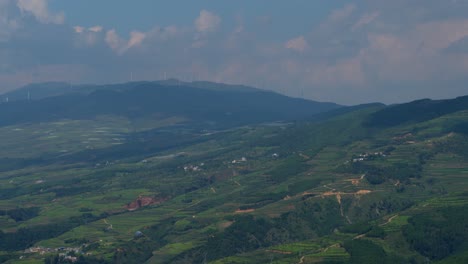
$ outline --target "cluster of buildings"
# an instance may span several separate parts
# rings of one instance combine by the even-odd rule
[[[38,253],[42,255],[48,253],[55,253],[60,252],[60,254],[59,255],[64,257],[68,256],[69,253],[77,253],[81,254],[82,253],[81,248],[77,247],[65,247],[55,248],[35,247],[30,247],[24,251],[24,253],[29,254],[31,254]]]
[[[243,157],[239,160],[233,160],[231,163],[233,164],[247,162],[247,159],[244,157]]]
[[[67,261],[71,262],[73,263],[78,261],[78,258],[75,256],[70,256],[63,253],[58,254],[60,255],[58,256],[63,257],[64,260]]]
[[[185,165],[183,168],[185,172],[197,172],[201,171],[203,166],[205,166],[205,163],[201,163],[197,165]],[[243,163],[245,163],[249,160],[244,156],[239,159],[235,159],[231,161],[224,161],[223,164],[237,164],[239,165]],[[281,156],[277,153],[274,153],[270,156],[274,159],[276,159],[280,157]]]
[[[183,167],[184,171],[187,172],[196,172],[201,171],[203,166],[206,164],[203,163],[198,164],[200,165],[187,165]]]
[[[359,156],[355,158],[352,159],[352,162],[358,162],[363,161],[370,160],[374,159],[378,157],[385,157],[386,155],[382,152],[375,152],[373,153],[367,153],[359,154]]]
[[[116,164],[113,162],[107,161],[104,163],[97,163],[95,164],[95,168],[100,167],[105,167],[110,166]]]

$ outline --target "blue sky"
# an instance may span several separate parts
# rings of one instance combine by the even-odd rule
[[[447,98],[468,94],[468,0],[347,0],[297,0],[293,1],[275,0],[98,0],[0,0],[0,92],[11,90],[31,82],[62,81],[77,83],[112,83],[129,81],[131,72],[135,80],[159,80],[165,75],[184,80],[205,80],[229,83],[241,83],[296,96],[301,94],[310,99],[350,104],[378,101],[388,103],[402,102],[420,98]]]

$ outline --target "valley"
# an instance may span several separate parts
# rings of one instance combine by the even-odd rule
[[[314,111],[295,119],[296,108],[289,113],[273,116],[259,114],[243,124],[220,116],[184,115],[169,108],[138,116],[111,109],[83,115],[79,111],[71,115],[37,121],[24,119],[29,108],[18,113],[19,119],[3,124],[0,130],[0,263],[66,263],[72,259],[77,263],[400,263],[460,263],[468,258],[468,227],[464,220],[468,212],[468,130],[468,104],[461,103],[458,107],[430,114],[431,106],[424,105],[424,117],[403,118],[398,105],[389,107],[379,104]],[[61,97],[46,97],[33,103],[40,105],[44,101],[57,100]],[[420,101],[400,107],[420,109]],[[381,122],[382,118],[394,118],[391,122]],[[204,107],[211,108],[208,100]],[[463,101],[466,97],[453,100]]]

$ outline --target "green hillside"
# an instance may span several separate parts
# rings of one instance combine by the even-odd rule
[[[102,86],[81,86],[74,88],[63,89],[63,94],[56,95],[61,88],[53,86],[46,90],[43,86],[34,87],[38,89],[27,90],[28,94],[42,93],[41,99],[19,100],[0,103],[0,126],[5,126],[18,124],[60,121],[65,119],[72,120],[87,120],[109,115],[127,118],[131,121],[145,119],[166,119],[176,117],[182,120],[175,124],[188,124],[191,128],[195,127],[199,129],[218,129],[265,122],[300,120],[306,119],[316,114],[339,108],[337,104],[317,102],[296,98],[292,98],[275,93],[241,86],[218,85],[216,90],[213,83],[185,83],[178,85],[162,82],[140,82]],[[10,94],[10,96],[23,93],[28,88],[24,88]]]
[[[416,102],[387,107],[378,103],[334,110],[314,116],[303,116],[290,122],[264,123],[286,119],[277,112],[269,112],[245,122],[228,122],[229,126],[204,128],[198,124],[213,117],[191,110],[189,115],[178,115],[174,108],[170,115],[142,115],[126,110],[85,114],[85,109],[94,109],[91,98],[101,98],[101,94],[82,95],[80,115],[62,115],[39,122],[5,122],[0,131],[0,262],[11,263],[184,263],[463,263],[468,261],[468,154],[468,108],[459,98],[441,103]],[[120,98],[132,98],[124,91],[106,91]],[[273,103],[278,95],[269,95]],[[206,89],[211,95],[218,90]]]

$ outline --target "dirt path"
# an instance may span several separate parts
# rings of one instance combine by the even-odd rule
[[[339,198],[341,201],[341,195],[365,195],[373,192],[369,190],[358,190],[358,191],[354,193],[350,192],[349,193],[345,192],[341,192],[329,191],[319,194],[323,197],[328,196],[335,196],[340,195],[340,198]],[[307,194],[311,194],[313,193],[309,193]],[[338,197],[337,198],[338,200]]]
[[[341,200],[341,196],[339,192],[337,195],[336,193],[336,197],[338,204],[339,202],[340,208],[340,212],[342,217],[344,217],[344,214],[342,205]]]
[[[397,214],[393,216],[388,219],[387,222],[384,223],[379,226],[382,226],[386,225],[392,222],[392,220],[398,216],[400,215]]]
[[[359,239],[365,236],[365,234],[361,234],[356,236],[353,238],[353,240],[358,239]]]
[[[279,253],[277,254],[289,255],[293,253],[293,252],[286,251],[274,250],[266,250],[266,252]]]
[[[243,210],[239,209],[234,212],[236,213],[248,213],[253,212],[256,210],[254,209],[247,209]]]
[[[327,252],[328,250],[329,249],[333,247],[335,247],[339,246],[339,243],[337,243],[332,245],[331,245],[324,249],[322,252]]]
[[[103,219],[103,222],[109,226],[105,229],[109,230],[113,229],[113,225],[108,222],[107,219]]]

